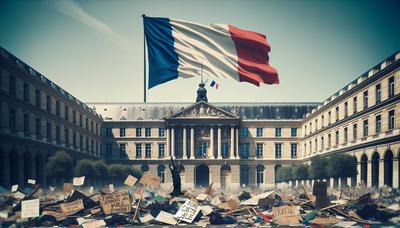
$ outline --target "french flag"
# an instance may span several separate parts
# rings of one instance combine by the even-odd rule
[[[240,29],[231,25],[217,24],[205,25],[187,21],[155,17],[148,17],[144,16],[144,27],[147,46],[149,66],[149,88],[156,86],[179,77],[184,78],[200,76],[201,73],[218,78],[230,78],[240,82],[248,82],[258,86],[262,83],[269,84],[279,84],[279,78],[276,70],[269,65],[269,56],[270,46],[267,41],[265,35],[250,31]]]

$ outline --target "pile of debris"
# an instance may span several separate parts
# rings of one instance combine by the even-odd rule
[[[298,225],[303,226],[322,225],[331,225],[337,227],[346,227],[378,224],[379,226],[386,225],[400,224],[400,192],[396,189],[384,188],[374,191],[364,188],[357,188],[328,191],[326,182],[315,182],[312,190],[300,185],[300,189],[290,188],[280,190],[240,189],[229,191],[219,191],[213,188],[213,184],[204,189],[185,189],[183,196],[171,196],[168,191],[160,188],[160,178],[146,173],[138,182],[134,176],[128,176],[125,182],[125,186],[115,189],[113,184],[98,189],[83,187],[84,177],[74,178],[73,183],[65,183],[62,190],[51,187],[46,191],[31,183],[33,187],[22,190],[15,184],[9,192],[0,188],[0,226],[9,226],[14,224],[18,226],[81,226],[85,228],[92,228],[106,226],[133,225],[141,226],[153,224],[166,225],[186,225],[190,224],[203,227],[210,225],[225,225],[229,224],[247,226],[283,225]]]

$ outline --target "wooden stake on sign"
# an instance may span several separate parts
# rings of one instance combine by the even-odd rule
[[[133,217],[133,223],[135,221],[137,216],[140,209],[140,205],[142,200],[144,191],[142,191],[139,199],[137,209],[136,208],[135,213]]]
[[[300,185],[304,191],[306,195],[307,199],[311,200],[310,199],[310,197],[308,193],[307,192],[307,191],[303,185],[303,184],[300,183]]]

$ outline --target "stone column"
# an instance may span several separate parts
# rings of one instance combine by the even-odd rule
[[[146,155],[146,145],[147,144],[143,143],[141,145],[142,148],[141,153],[141,159],[145,159]],[[126,153],[128,150],[128,144],[126,144]]]
[[[195,178],[194,173],[195,175],[195,169],[194,171],[195,166],[193,165],[185,165],[185,181],[184,185],[189,188],[194,188],[195,186],[195,181],[194,183]]]
[[[384,185],[384,159],[380,159],[379,162],[379,180],[378,185],[379,187],[383,187]]]
[[[221,166],[219,165],[209,165],[210,177],[209,182],[210,184],[213,183],[213,186],[217,188],[220,188],[221,186],[221,168],[220,170]]]
[[[171,156],[174,160],[175,158],[175,132],[174,128],[171,128]]]
[[[240,165],[231,165],[231,183],[228,183],[228,187],[231,188],[236,188],[240,187]]]
[[[356,179],[356,183],[355,187],[356,186],[361,183],[361,167],[362,163],[360,162],[358,162],[357,165],[357,174]]]
[[[212,126],[210,129],[210,153],[208,157],[209,158],[213,158],[215,157],[214,152],[214,129]]]
[[[1,171],[3,178],[2,177],[3,181],[4,187],[9,187],[10,185],[10,159],[9,152],[6,152],[2,151],[4,152],[3,157],[4,160],[2,162],[3,166],[1,170]]]
[[[183,144],[182,157],[183,159],[187,159],[188,158],[187,153],[187,132],[186,127],[183,127]]]
[[[236,155],[235,153],[235,158],[238,159],[239,157],[239,130],[240,129],[236,128],[236,140],[235,151]]]
[[[194,127],[191,127],[190,130],[190,159],[194,159],[195,158],[194,153],[195,149],[194,148]]]
[[[393,161],[393,188],[399,188],[399,165],[398,158],[394,158]]]
[[[166,135],[166,139],[165,154],[165,158],[168,159],[169,159],[170,155],[170,130],[169,128],[165,129],[167,130]]]
[[[252,164],[250,165],[249,166],[249,186],[255,186],[257,185],[256,174],[257,170],[256,172],[256,166]]]
[[[235,139],[234,141],[235,137],[235,131],[233,126],[231,126],[231,138],[230,153],[230,159],[234,159],[235,158],[234,153]]]
[[[329,178],[329,187],[331,188],[335,188],[334,183],[334,178]]]
[[[221,153],[221,128],[219,125],[218,129],[217,140],[217,147],[218,145],[217,152],[217,159],[221,159],[222,158]]]
[[[372,185],[372,166],[371,161],[368,161],[367,164],[367,184],[366,182],[367,187],[371,187]]]

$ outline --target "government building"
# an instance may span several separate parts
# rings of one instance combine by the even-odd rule
[[[344,153],[352,154],[357,160],[357,176],[348,180],[347,184],[365,183],[369,187],[378,187],[386,185],[399,188],[400,121],[400,51],[387,58],[322,102],[299,102],[274,103],[270,102],[220,103],[206,100],[204,84],[200,83],[196,102],[190,103],[100,103],[84,103],[73,96],[5,50],[1,47],[0,66],[0,110],[1,114],[0,129],[0,186],[9,186],[16,183],[23,185],[27,179],[35,179],[44,186],[49,180],[44,170],[48,157],[60,150],[67,151],[75,161],[83,158],[104,159],[109,163],[119,163],[128,164],[145,172],[160,176],[164,187],[172,186],[172,178],[168,166],[172,159],[184,167],[181,174],[183,187],[206,186],[210,184],[220,188],[246,186],[268,187],[275,185],[275,171],[283,166],[310,162],[312,157]]]

